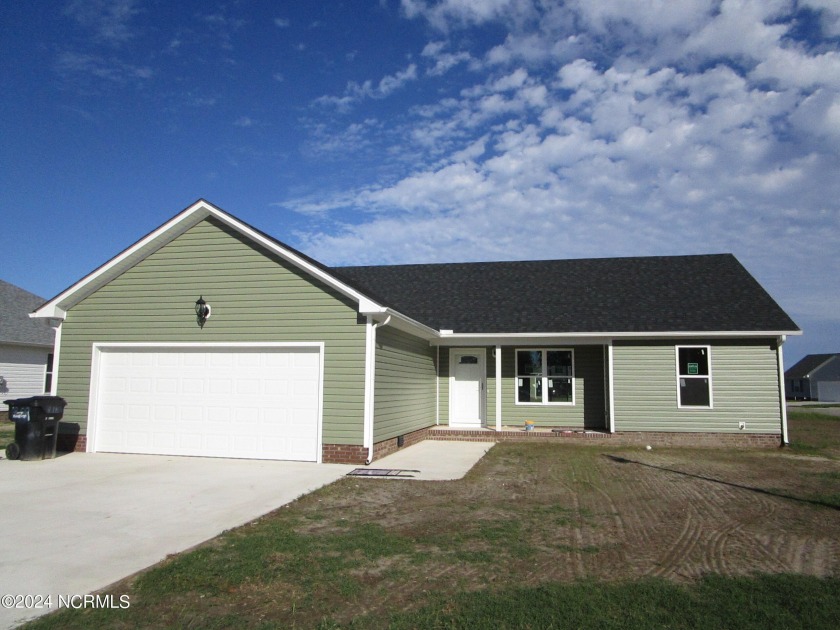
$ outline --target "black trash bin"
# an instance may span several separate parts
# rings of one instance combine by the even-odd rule
[[[5,452],[7,459],[36,460],[55,458],[58,434],[58,426],[67,402],[63,398],[55,396],[35,396],[30,398],[14,399],[3,401],[9,408],[9,419],[15,423],[15,441],[7,446]]]

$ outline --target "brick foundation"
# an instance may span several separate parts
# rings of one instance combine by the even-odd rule
[[[64,452],[86,452],[86,435],[70,433],[59,433],[57,441],[57,451]]]
[[[324,444],[322,447],[322,463],[358,464],[364,465],[368,455],[368,451],[365,447],[358,445]]]
[[[613,434],[599,431],[563,430],[542,430],[526,431],[519,429],[511,429],[499,431],[489,430],[460,430],[444,428],[431,428],[428,432],[428,439],[438,440],[500,442],[507,441],[535,441],[558,440],[615,445],[679,446],[709,448],[731,447],[750,448],[781,447],[781,436],[777,434],[731,433],[650,432],[618,432]]]
[[[562,440],[566,442],[611,445],[630,445],[675,446],[709,448],[775,448],[781,446],[781,436],[776,434],[730,433],[626,432],[609,433],[597,431],[563,430],[558,432],[543,429],[531,431],[524,431],[520,429],[495,430],[461,430],[444,427],[429,427],[403,435],[403,447],[398,446],[398,438],[392,438],[374,444],[374,461],[400,450],[428,439],[433,440],[486,442],[526,441],[535,442]],[[325,444],[322,448],[322,463],[335,463],[357,465],[365,465],[368,455],[368,449],[359,445]],[[86,452],[86,435],[59,433],[57,450],[64,452]]]
[[[322,446],[322,463],[336,463],[365,465],[368,455],[368,449],[362,446],[356,445],[326,444]],[[377,460],[399,450],[428,439],[429,427],[403,435],[403,446],[398,446],[398,437],[384,440],[374,444],[373,459]]]
[[[374,460],[384,457],[399,450],[423,441],[429,437],[430,428],[426,428],[403,435],[403,445],[398,447],[398,438],[394,438],[382,441],[374,444]]]

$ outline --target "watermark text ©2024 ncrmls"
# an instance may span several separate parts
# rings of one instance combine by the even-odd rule
[[[19,595],[5,594],[0,597],[0,607],[7,609],[51,609],[55,607],[59,608],[84,609],[100,609],[104,608],[115,609],[126,609],[130,607],[130,595],[118,595],[109,594],[97,595],[92,594],[78,595]]]

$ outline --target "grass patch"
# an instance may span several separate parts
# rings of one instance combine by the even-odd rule
[[[790,445],[793,451],[805,455],[812,455],[840,459],[840,417],[808,410],[811,408],[793,407],[788,407],[788,413],[789,433]]]
[[[461,593],[452,598],[438,597],[435,602],[417,611],[397,614],[391,617],[388,627],[394,629],[552,628],[645,629],[678,629],[695,630],[729,628],[765,630],[770,628],[789,629],[835,628],[840,614],[840,581],[791,575],[735,578],[709,576],[694,585],[682,586],[660,579],[646,579],[627,583],[605,584],[586,581],[573,584],[552,584],[531,588]],[[375,620],[360,619],[353,627],[379,626]]]
[[[0,444],[4,449],[8,442],[14,441],[15,428],[15,424],[13,422],[2,420],[4,421],[0,421]]]

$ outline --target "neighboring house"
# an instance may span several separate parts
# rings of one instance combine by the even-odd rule
[[[785,394],[788,399],[799,400],[816,400],[824,402],[840,402],[840,353],[833,354],[814,354],[806,356],[785,372]]]
[[[69,402],[63,418],[77,428],[76,448],[100,451],[362,463],[441,431],[462,439],[521,434],[524,423],[613,439],[721,444],[787,442],[782,379],[784,338],[801,331],[732,255],[723,255],[329,268],[204,201],[200,200],[35,311],[38,317],[64,319],[59,331],[58,393]]]
[[[55,332],[45,320],[29,318],[29,313],[44,303],[44,299],[0,279],[0,412],[5,412],[8,408],[2,401],[14,398],[27,397],[51,392],[52,357]]]

